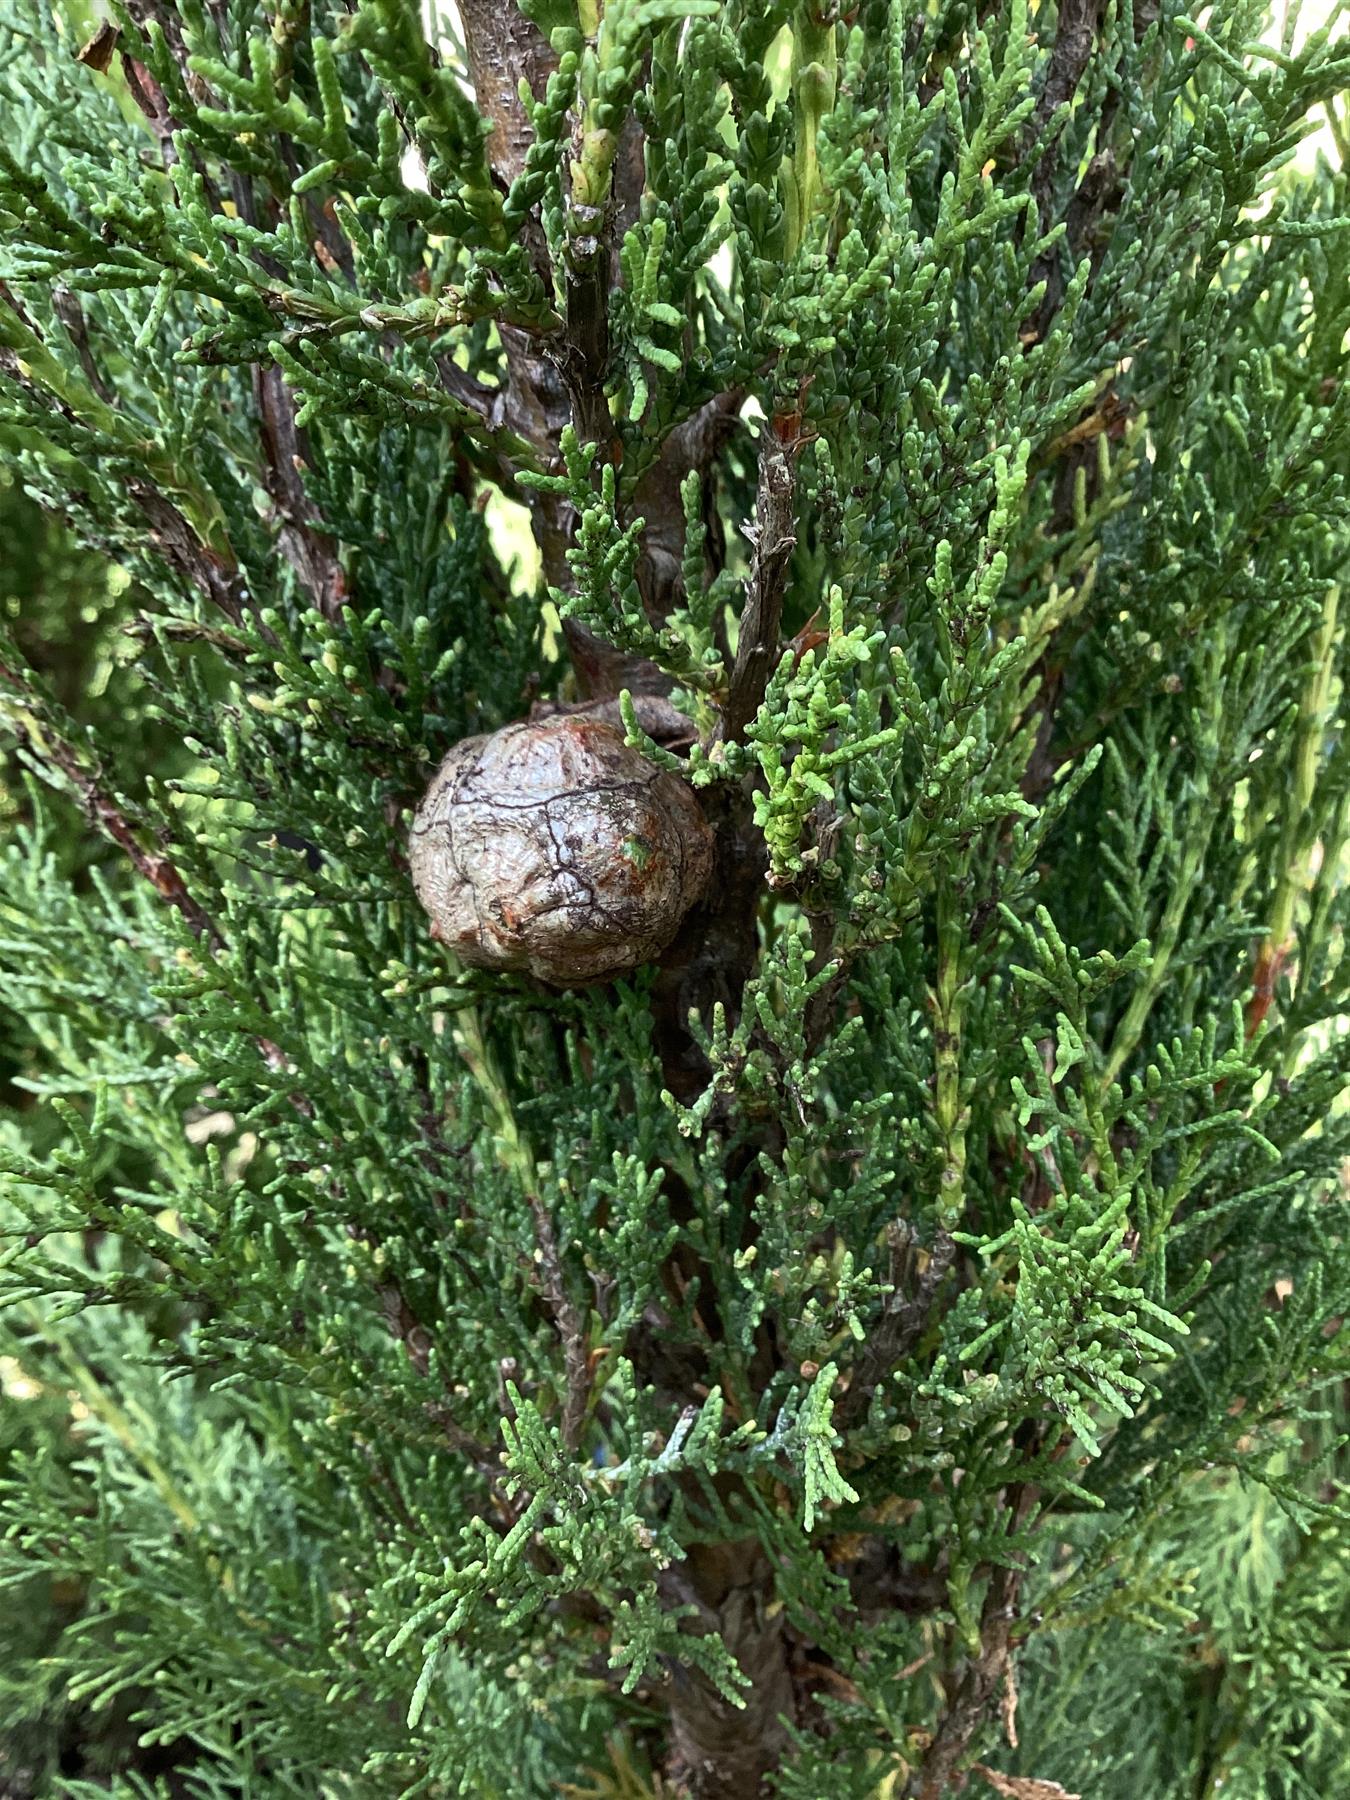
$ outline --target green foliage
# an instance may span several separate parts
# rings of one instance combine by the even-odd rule
[[[937,1796],[972,1762],[1089,1795],[1327,1796],[1350,1779],[1343,1396],[1349,1311],[1344,568],[1350,547],[1350,205],[1345,7],[1318,31],[1237,0],[1190,21],[1175,6],[810,0],[537,0],[485,38],[481,0],[429,25],[407,0],[126,0],[106,59],[74,8],[0,0],[0,529],[13,544],[0,597],[0,1591],[0,1788],[27,1796],[726,1794]],[[719,835],[716,884],[664,967],[567,993],[462,967],[429,937],[403,857],[410,811],[451,743],[594,690],[652,759],[690,779]],[[725,1719],[747,1762],[699,1773],[700,1729]],[[1017,1741],[999,1725],[999,1694],[1021,1695]],[[539,563],[508,550],[526,507]]]

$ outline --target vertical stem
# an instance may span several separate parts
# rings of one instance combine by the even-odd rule
[[[1281,874],[1271,914],[1270,941],[1280,947],[1292,936],[1297,897],[1303,885],[1308,844],[1306,826],[1316,793],[1319,757],[1333,669],[1339,589],[1333,585],[1324,599],[1322,623],[1318,633],[1312,670],[1301,700],[1295,749],[1293,790],[1282,837]]]
[[[196,1536],[202,1524],[195,1509],[146,1441],[146,1434],[139,1430],[53,1321],[42,1316],[37,1306],[25,1303],[18,1309],[30,1322],[38,1334],[50,1344],[86,1406],[118,1440],[127,1454],[139,1464],[166,1506],[187,1533]],[[226,1573],[221,1582],[228,1592],[233,1588],[233,1580]]]
[[[501,1166],[515,1176],[525,1196],[537,1193],[539,1184],[532,1149],[520,1132],[507,1087],[483,1035],[477,1010],[469,1007],[458,1014],[452,1035],[462,1059],[470,1070],[483,1097],[491,1108],[497,1123],[496,1148]]]
[[[1212,834],[1215,816],[1212,807],[1198,807],[1183,854],[1182,864],[1164,910],[1149,969],[1134,994],[1114,1034],[1101,1080],[1101,1091],[1105,1094],[1137,1047],[1156,1000],[1165,983],[1180,936],[1185,914],[1205,865],[1207,847]]]
[[[963,1210],[966,1161],[966,1133],[971,1113],[963,1095],[961,1053],[966,980],[963,954],[969,934],[958,901],[959,880],[954,869],[937,883],[937,973],[934,994],[935,1089],[934,1114],[942,1147],[943,1163],[939,1179],[938,1218],[941,1227],[948,1230],[960,1219]]]
[[[759,708],[781,653],[779,637],[782,611],[792,554],[797,542],[795,468],[771,420],[766,422],[760,439],[758,485],[751,571],[739,631],[737,650],[718,733],[719,740],[740,741]]]
[[[1272,999],[1279,970],[1295,948],[1295,910],[1308,882],[1310,860],[1317,833],[1317,821],[1313,811],[1324,731],[1330,709],[1336,647],[1339,586],[1332,585],[1324,598],[1322,621],[1315,644],[1313,665],[1301,699],[1293,761],[1293,787],[1281,837],[1280,872],[1272,905],[1268,935],[1258,951],[1254,979],[1254,995],[1248,1009],[1248,1036],[1258,1027]],[[1286,1066],[1293,1054],[1292,1045],[1285,1047]]]
[[[820,188],[817,143],[820,121],[834,107],[837,81],[837,57],[834,20],[824,24],[819,16],[821,0],[802,0],[794,15],[791,83],[794,107],[795,145],[790,174],[784,166],[789,190],[787,255],[794,256],[805,238]]]

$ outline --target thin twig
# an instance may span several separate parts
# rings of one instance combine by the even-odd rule
[[[293,398],[278,366],[252,365],[253,393],[258,412],[266,488],[277,510],[279,546],[322,616],[331,622],[339,619],[347,593],[347,579],[333,538],[311,522],[301,471],[309,459],[304,434],[297,428]]]
[[[743,528],[754,547],[746,601],[740,621],[737,649],[718,735],[722,741],[739,741],[759,708],[780,654],[780,627],[790,559],[796,544],[795,475],[789,452],[770,425],[765,427],[760,442],[756,520]]]
[[[910,1800],[937,1800],[952,1791],[953,1781],[975,1734],[1003,1687],[1018,1617],[1018,1602],[1024,1570],[1005,1565],[995,1568],[990,1578],[981,1614],[980,1649],[969,1661],[961,1680],[938,1725],[921,1764],[905,1790]],[[1007,1493],[1008,1538],[1016,1535],[1039,1500],[1039,1488],[1030,1483],[1014,1483]]]
[[[861,1416],[874,1393],[916,1344],[927,1325],[939,1293],[955,1258],[955,1244],[948,1230],[939,1227],[926,1264],[908,1293],[904,1291],[905,1273],[912,1262],[915,1242],[909,1226],[897,1220],[887,1231],[893,1292],[888,1296],[881,1320],[869,1338],[848,1390],[841,1403],[841,1420],[847,1423]]]
[[[195,935],[219,950],[224,940],[205,910],[190,892],[180,872],[168,857],[147,847],[132,820],[100,783],[99,775],[54,724],[40,698],[10,664],[0,660],[0,681],[20,698],[21,712],[9,715],[11,728],[30,754],[56,771],[77,797],[87,816],[121,849],[138,873],[152,885],[158,894],[181,914]]]
[[[86,318],[78,296],[66,286],[56,285],[51,294],[53,310],[64,328],[75,350],[82,370],[92,389],[107,406],[117,405],[117,397],[108,384],[93,355]]]
[[[150,544],[173,571],[205,595],[236,627],[242,624],[248,602],[247,587],[236,563],[206,545],[181,510],[153,483],[139,478],[128,481],[128,493],[146,519]]]
[[[529,1203],[534,1222],[541,1275],[539,1285],[562,1342],[566,1383],[566,1393],[561,1424],[563,1444],[570,1452],[577,1448],[590,1397],[591,1383],[584,1324],[581,1314],[567,1293],[556,1236],[550,1217],[539,1197],[531,1193]]]

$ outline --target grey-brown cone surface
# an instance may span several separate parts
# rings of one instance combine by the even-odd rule
[[[437,936],[467,964],[530,973],[556,986],[582,985],[625,973],[660,955],[707,884],[712,865],[713,835],[690,788],[674,774],[657,768],[628,746],[615,726],[582,714],[513,723],[490,735],[466,739],[448,752],[415,815],[408,849],[413,882]]]

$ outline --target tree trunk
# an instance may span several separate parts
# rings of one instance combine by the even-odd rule
[[[773,1578],[757,1545],[706,1546],[689,1556],[694,1586],[703,1603],[700,1630],[720,1636],[748,1683],[741,1708],[724,1699],[696,1669],[676,1668],[670,1712],[671,1778],[693,1800],[751,1800],[765,1791],[765,1778],[776,1766],[788,1740],[787,1725],[795,1714],[781,1609],[774,1613]]]

